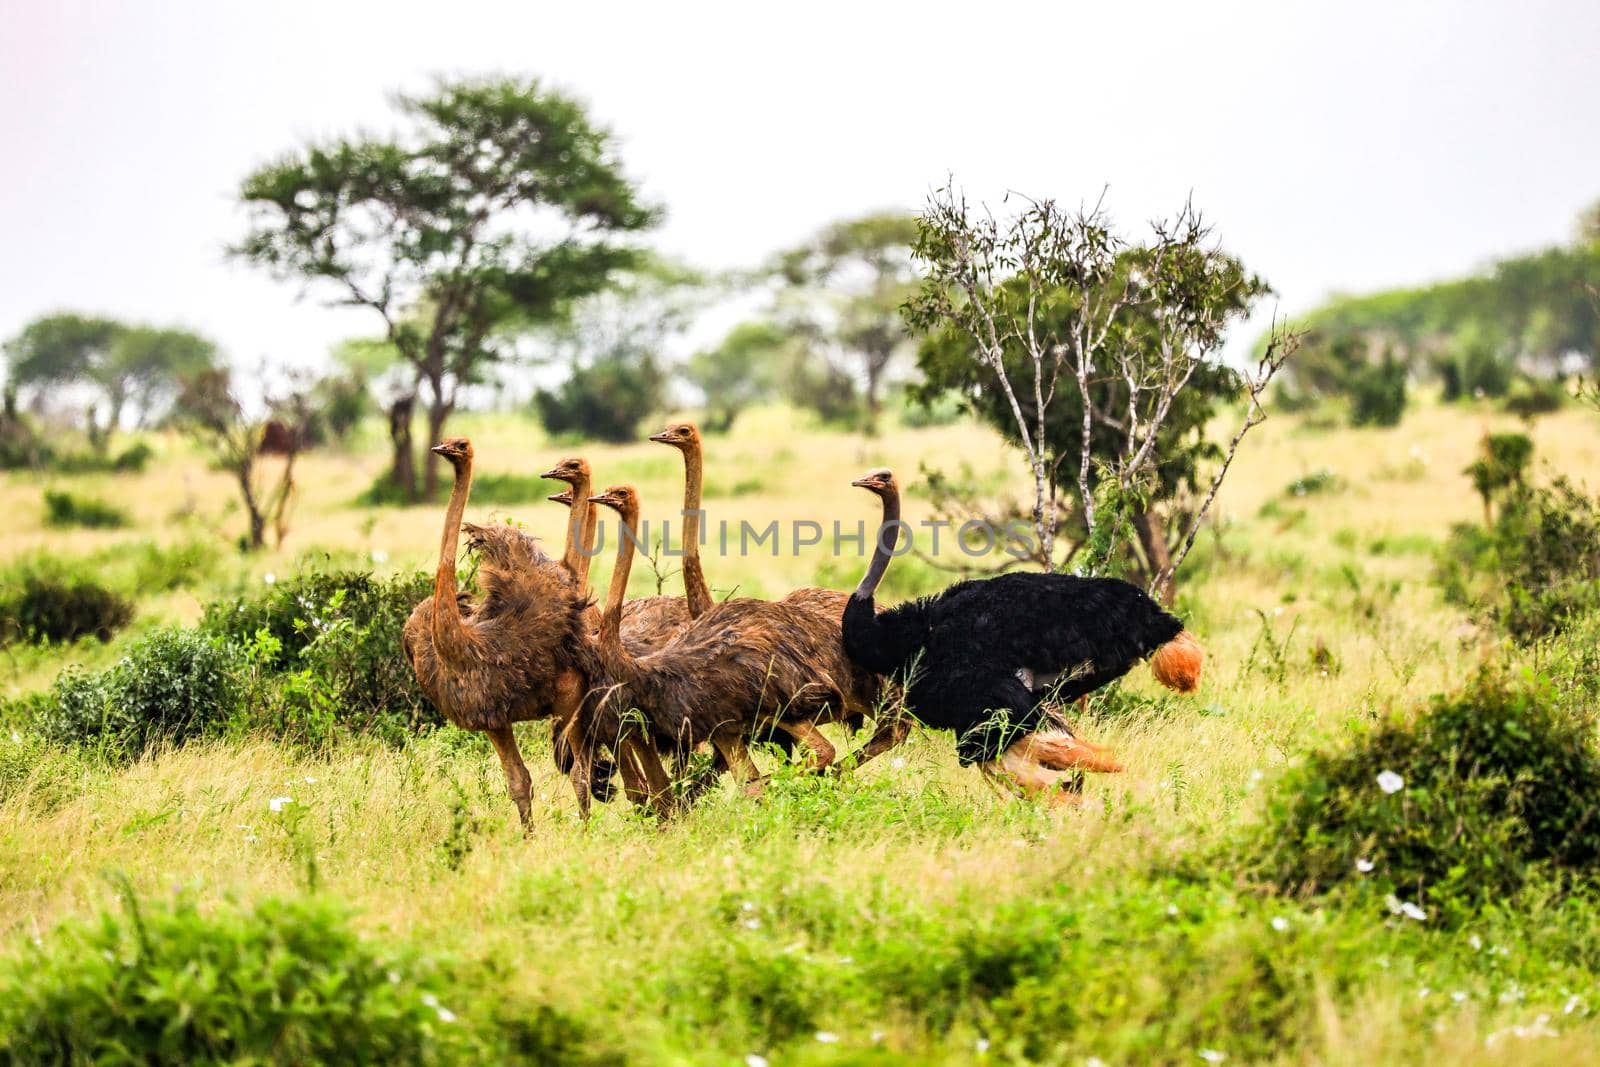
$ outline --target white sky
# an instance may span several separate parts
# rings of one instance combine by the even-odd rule
[[[331,309],[222,255],[244,226],[234,191],[251,168],[310,139],[391,127],[390,90],[424,87],[432,74],[535,73],[581,95],[620,138],[627,167],[670,213],[657,245],[705,268],[750,265],[835,218],[882,206],[914,207],[950,171],[974,198],[997,200],[1008,188],[1076,203],[1110,186],[1108,206],[1129,227],[1175,208],[1191,190],[1229,248],[1278,288],[1283,311],[1304,310],[1328,294],[1450,277],[1499,255],[1568,239],[1576,212],[1600,196],[1600,3],[1590,0],[1501,3],[1177,3],[646,4],[83,2],[0,0],[0,339],[42,312],[70,307],[204,331],[241,364],[317,362],[337,338],[375,332],[370,312]]]

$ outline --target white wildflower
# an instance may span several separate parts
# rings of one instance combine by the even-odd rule
[[[760,919],[754,917],[742,920],[741,925],[748,929],[753,930],[759,929],[761,925]]]
[[[421,998],[421,1002],[426,1006],[431,1007],[437,1007],[439,1002],[436,996],[431,993],[424,993]]]
[[[1483,943],[1479,935],[1475,933],[1468,937],[1469,946],[1475,951],[1482,951]]]
[[[883,1031],[879,1030],[873,1030],[870,1035],[870,1039],[873,1044],[880,1044],[885,1036]]]
[[[389,555],[385,550],[379,549],[373,549],[369,554],[371,561],[374,565],[382,565],[389,559]]]
[[[1199,1057],[1205,1061],[1214,1064],[1223,1062],[1227,1057],[1227,1053],[1214,1049],[1201,1049],[1198,1053]]]
[[[1424,921],[1428,918],[1425,910],[1413,902],[1402,902],[1400,912],[1406,917],[1415,921]]]
[[[441,1006],[435,1008],[439,1020],[444,1023],[453,1023],[457,1017],[451,1010]]]
[[[1406,781],[1398,774],[1389,770],[1383,770],[1377,776],[1376,781],[1382,791],[1386,794],[1393,794],[1404,788]]]
[[[269,571],[263,577],[264,584],[270,585],[274,585],[277,579],[274,573]]]
[[[1090,1056],[1085,1061],[1085,1067],[1107,1067],[1106,1062],[1096,1056]]]
[[[1355,866],[1357,871],[1364,874],[1372,872],[1375,868],[1375,863],[1367,858],[1363,857],[1357,859]]]
[[[829,1044],[836,1043],[840,1040],[837,1034],[827,1031],[818,1031],[815,1035],[815,1040],[822,1043]]]
[[[902,769],[905,767],[906,763],[905,759],[901,757],[897,757],[891,760],[891,767],[896,770]]]
[[[1459,1004],[1465,1002],[1468,998],[1469,994],[1464,991],[1456,991],[1451,994],[1451,999],[1454,1003]]]
[[[1431,988],[1425,986],[1419,989],[1418,994],[1419,999],[1425,999],[1432,994]]]
[[[756,906],[752,901],[747,900],[742,902],[740,906],[742,911],[747,912],[754,911]]]
[[[1402,905],[1398,898],[1393,894],[1389,894],[1384,897],[1384,902],[1391,914],[1398,915],[1402,913]]]
[[[11,738],[14,744],[22,744],[22,737],[17,730],[13,729],[11,732]]]
[[[293,798],[287,796],[271,797],[268,803],[270,811],[275,813],[283,811],[285,807],[294,804]]]
[[[975,1049],[979,1055],[986,1054],[990,1046],[989,1040],[985,1038],[978,1038],[975,1042]]]
[[[1179,910],[1175,904],[1169,903],[1166,908],[1166,912],[1168,916],[1175,917],[1179,915]]]
[[[1271,926],[1273,930],[1281,933],[1289,930],[1290,924],[1287,918],[1280,916],[1276,916],[1271,921]]]
[[[1564,1006],[1562,1014],[1571,1015],[1583,1004],[1582,998],[1574,993],[1568,1000]]]
[[[307,784],[313,785],[317,783],[317,778],[313,776],[306,776],[303,781]]]
[[[769,1062],[765,1056],[754,1053],[745,1055],[744,1061],[747,1067],[769,1067]]]

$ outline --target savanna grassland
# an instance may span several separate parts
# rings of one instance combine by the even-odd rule
[[[78,955],[170,933],[176,946],[209,922],[247,924],[257,907],[288,908],[323,946],[353,931],[374,961],[381,1033],[414,1035],[403,1047],[362,1046],[368,1059],[566,1063],[1567,1063],[1600,1061],[1600,894],[1541,875],[1472,908],[1397,908],[1355,886],[1320,896],[1274,880],[1262,819],[1311,750],[1338,751],[1376,721],[1414,715],[1435,694],[1459,692],[1486,663],[1513,677],[1535,666],[1557,672],[1562,699],[1594,708],[1595,688],[1568,663],[1585,651],[1557,641],[1517,650],[1442,598],[1432,576],[1451,523],[1481,519],[1482,505],[1463,474],[1485,430],[1522,427],[1489,409],[1420,405],[1394,430],[1330,429],[1275,415],[1248,439],[1181,581],[1177,606],[1210,654],[1198,697],[1163,694],[1143,669],[1093,701],[1083,732],[1125,757],[1126,773],[1089,779],[1082,809],[1062,811],[1002,800],[956,761],[950,736],[918,731],[907,746],[841,780],[809,778],[764,757],[775,777],[759,800],[726,786],[665,827],[612,803],[585,826],[550,759],[547,726],[519,727],[535,784],[535,825],[523,835],[484,739],[446,728],[393,744],[359,736],[311,748],[248,729],[123,762],[37,739],[16,703],[0,737],[0,1030],[60,1002],[30,1000]],[[133,624],[110,642],[0,651],[6,697],[42,690],[69,662],[104,669],[154,626],[195,623],[207,601],[260,589],[310,565],[400,573],[433,565],[442,507],[364,508],[354,502],[386,463],[377,426],[350,451],[306,454],[288,543],[281,550],[239,557],[232,484],[179,439],[160,437],[145,473],[0,480],[0,564],[39,553],[114,578],[137,571],[153,550],[194,543],[183,581],[144,582]],[[908,485],[907,520],[928,517],[918,467],[962,471],[995,494],[1024,492],[1026,469],[990,432],[968,422],[859,437],[817,430],[785,409],[761,409],[706,446],[709,521],[875,522],[877,501],[848,483],[869,466],[892,466]],[[682,490],[680,457],[657,444],[579,447],[548,442],[529,421],[485,414],[451,424],[474,441],[481,477],[531,475],[580,450],[603,485],[632,481],[658,517],[676,508]],[[854,585],[864,560],[784,545],[778,555],[706,559],[714,591],[772,597],[800,584]],[[1600,417],[1569,409],[1533,426],[1536,462],[1591,482],[1600,467]],[[474,501],[467,517],[510,516],[558,545],[566,511],[541,499],[558,487],[528,478],[522,500]],[[46,527],[41,491],[64,486],[124,509],[122,529]],[[182,951],[158,978],[174,1018],[200,1009],[234,947],[186,978]],[[954,577],[908,556],[889,569],[889,599],[934,591]],[[103,913],[123,925],[109,943],[85,931]],[[650,566],[635,566],[632,594],[657,590]],[[116,986],[116,963],[85,987]]]

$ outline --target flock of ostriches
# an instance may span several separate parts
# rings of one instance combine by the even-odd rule
[[[844,763],[855,767],[903,741],[913,720],[956,733],[959,758],[1011,793],[1057,802],[1071,799],[1081,771],[1120,771],[1112,754],[1075,736],[1061,715],[1060,706],[1117,678],[1148,657],[1161,684],[1184,693],[1196,689],[1204,654],[1179,622],[1129,582],[1043,573],[1013,573],[959,582],[940,594],[881,610],[873,601],[901,532],[898,486],[889,470],[875,470],[852,483],[880,497],[884,517],[867,571],[854,593],[803,587],[774,602],[744,597],[713,600],[699,555],[702,458],[698,430],[684,422],[649,438],[682,451],[687,477],[682,525],[684,597],[625,598],[641,506],[636,489],[620,485],[593,496],[588,463],[569,458],[544,475],[571,487],[552,499],[572,507],[564,556],[555,561],[528,535],[511,526],[462,523],[472,480],[473,450],[466,438],[449,438],[432,449],[455,468],[433,594],[417,606],[404,627],[403,646],[423,692],[454,726],[487,733],[497,752],[524,825],[531,816],[531,778],[513,738],[514,722],[549,719],[557,764],[569,777],[585,817],[592,799],[609,800],[615,775],[631,801],[666,817],[686,805],[724,772],[757,793],[762,780],[749,753],[751,741],[773,740],[818,772],[835,770],[835,748],[818,726],[839,721],[859,730],[871,716],[876,730]],[[587,581],[600,505],[617,511],[624,527],[606,601],[598,615]],[[468,597],[457,584],[458,541],[463,528],[477,563],[478,598]]]

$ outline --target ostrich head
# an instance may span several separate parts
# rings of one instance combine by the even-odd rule
[[[891,494],[899,494],[898,486],[892,471],[887,468],[878,468],[868,472],[860,478],[851,482],[852,486],[864,488],[881,497]]]
[[[624,485],[611,487],[603,493],[588,498],[589,502],[609,507],[617,511],[625,517],[637,515],[639,508],[639,499],[636,490],[631,486]]]
[[[540,476],[545,479],[561,481],[573,486],[581,480],[587,480],[590,476],[590,469],[585,460],[575,457],[571,457],[562,460],[554,467]],[[549,499],[556,500],[555,496]]]
[[[547,497],[547,501],[563,504],[570,507],[574,505],[574,495],[571,486],[556,494]]]
[[[454,437],[445,439],[430,449],[430,451],[444,458],[454,466],[458,466],[462,463],[471,461],[474,454],[472,446],[469,439],[464,437]]]
[[[685,422],[670,425],[661,431],[650,436],[651,441],[670,445],[681,450],[687,450],[700,444],[700,436],[694,423]]]

